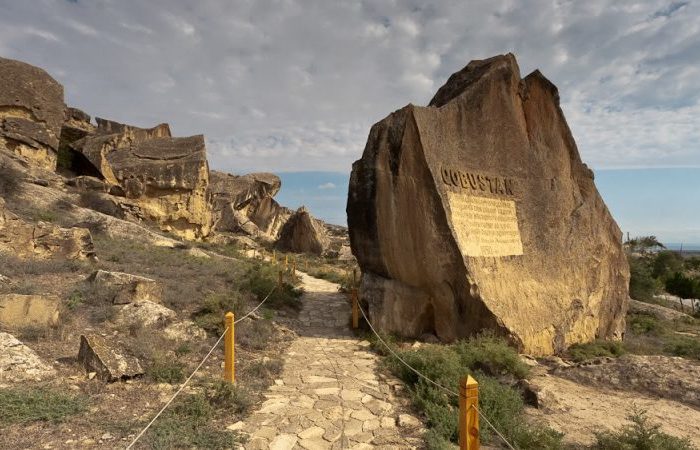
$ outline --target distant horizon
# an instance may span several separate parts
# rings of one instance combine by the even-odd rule
[[[654,235],[670,249],[678,249],[682,242],[684,250],[700,250],[700,210],[692,207],[700,196],[700,168],[662,168],[618,169],[594,169],[596,185],[602,197],[622,231],[625,240],[629,231],[630,237]],[[304,204],[317,217],[329,223],[347,226],[345,210],[350,172],[310,171],[275,171],[282,181],[282,188],[276,198],[282,205],[295,209]]]

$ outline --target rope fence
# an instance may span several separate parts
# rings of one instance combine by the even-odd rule
[[[231,329],[230,327],[226,327],[224,331],[199,364],[174,394],[166,403],[154,417],[141,431],[126,448],[126,450],[130,450],[154,423],[183,390],[194,376],[201,368]],[[266,302],[278,287],[278,285],[275,285],[261,302],[254,308],[242,317],[232,323],[234,324],[238,323],[252,315],[256,311]]]
[[[375,329],[365,313],[364,308],[360,306],[357,308],[375,336],[386,348],[391,354],[407,368],[424,380],[435,386],[445,392],[456,397],[462,397],[458,393],[442,385],[431,379],[410,365],[394,351],[391,347],[380,335]],[[487,424],[503,441],[511,450],[516,450],[516,449],[479,409],[475,404],[470,405]]]

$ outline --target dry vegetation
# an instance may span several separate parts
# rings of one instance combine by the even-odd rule
[[[95,234],[94,239],[99,261],[95,263],[54,260],[22,260],[6,255],[0,255],[3,274],[14,280],[12,284],[0,286],[4,292],[58,295],[62,301],[62,320],[57,330],[22,330],[18,338],[26,340],[45,361],[53,362],[59,374],[55,379],[12,387],[0,386],[0,447],[9,448],[41,447],[47,444],[57,448],[87,445],[103,448],[123,447],[152,417],[164,402],[191,372],[221,333],[224,312],[231,310],[241,315],[254,307],[277,282],[276,271],[267,264],[243,259],[203,258],[189,255],[183,249],[148,246]],[[294,316],[297,310],[299,293],[291,286],[285,284],[256,315],[236,326],[237,385],[233,386],[220,382],[222,351],[216,351],[185,391],[145,436],[137,448],[163,449],[177,447],[230,448],[240,437],[224,428],[243,417],[281,370],[281,356],[292,335],[272,321],[277,315]],[[155,279],[163,287],[163,305],[176,311],[179,319],[192,319],[209,333],[208,339],[176,341],[164,337],[159,326],[121,326],[113,322],[115,311],[120,307],[111,305],[112,291],[96,287],[86,280],[88,275],[98,269],[131,273]],[[96,379],[89,380],[76,359],[80,333],[98,332],[139,358],[146,372],[143,378],[108,384]]]

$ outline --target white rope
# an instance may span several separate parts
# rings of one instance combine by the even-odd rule
[[[395,357],[408,368],[422,378],[432,384],[450,394],[459,397],[459,394],[443,386],[429,378],[410,365],[395,352],[376,331],[366,315],[361,305],[357,305],[359,310],[372,331],[375,335],[391,353]],[[506,439],[491,423],[488,419],[475,405],[470,405],[474,407],[479,415],[496,433],[506,444],[511,450],[516,450]]]
[[[131,449],[138,440],[151,426],[165,410],[175,399],[180,393],[206,361],[224,337],[228,331],[228,326],[224,332],[217,341],[212,347],[204,358],[192,373],[185,381],[176,392],[149,423],[134,439],[129,445],[126,449],[127,450]]]
[[[228,326],[224,332],[192,373],[185,381],[176,392],[149,423],[134,439],[125,450],[130,450],[133,446],[152,425],[165,410],[175,399],[203,365],[220,343],[228,331]],[[233,323],[235,324],[247,318],[263,305],[277,288],[276,284],[268,294],[255,308]]]
[[[476,406],[472,404],[471,407],[475,409],[479,415],[495,432],[506,444],[511,450],[516,450],[513,445],[512,446],[509,442],[496,428],[488,419]]]
[[[251,315],[261,307],[268,299],[276,289],[278,285],[275,285],[263,300],[254,308],[245,315],[242,317],[234,321],[234,324],[238,323]]]
[[[366,321],[375,335],[394,356],[408,368],[422,378],[432,384],[450,394],[458,397],[457,393],[447,388],[432,380],[411,366],[396,353],[382,338],[376,331],[367,317],[362,307],[358,304],[358,308]]]

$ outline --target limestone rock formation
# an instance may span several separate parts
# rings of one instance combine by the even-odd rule
[[[286,251],[298,253],[307,253],[321,255],[327,251],[330,244],[330,241],[322,224],[311,216],[306,208],[301,207],[290,217],[284,225],[280,233],[280,237],[275,244],[276,248],[282,251]]]
[[[26,222],[13,213],[6,209],[4,200],[0,197],[0,251],[9,252],[17,256],[24,257],[32,256],[45,258],[56,257],[71,259],[94,259],[96,255],[91,235],[88,229],[79,227],[63,228],[50,223],[40,222],[33,224]]]
[[[60,302],[58,298],[53,296],[10,294],[2,294],[0,297],[0,326],[9,329],[14,329],[18,330],[29,327],[38,329],[52,327],[58,324],[60,313]]]
[[[63,96],[63,87],[43,70],[28,64],[10,59],[0,58],[0,147],[22,156],[35,165],[52,170],[56,168],[57,154],[65,107]]]
[[[41,359],[36,352],[8,333],[0,332],[0,384],[8,382],[40,381],[54,378],[56,373],[55,369]]]
[[[129,379],[143,374],[144,372],[138,359],[133,356],[126,353],[121,349],[109,344],[105,338],[95,334],[89,335],[81,335],[81,340],[78,359],[88,373],[92,372],[96,372],[99,379],[110,382]]]
[[[98,175],[97,171],[88,163],[82,158],[80,154],[72,150],[71,144],[83,138],[96,132],[96,128],[91,122],[91,116],[76,108],[68,107],[66,110],[66,118],[62,125],[58,153],[58,165],[59,167],[94,176]]]
[[[239,176],[216,171],[210,171],[210,190],[213,203],[215,230],[226,232],[241,232],[250,236],[273,239],[277,237],[283,225],[292,212],[281,206],[272,198],[280,191],[281,182],[278,176],[268,173],[255,173]]]
[[[127,304],[142,301],[147,301],[159,303],[162,298],[162,289],[158,283],[153,279],[126,273],[101,270],[96,270],[87,280],[104,290],[108,290],[114,293],[112,300],[112,304]]]
[[[149,130],[100,120],[98,122],[98,133],[73,142],[72,148],[83,156],[109,186],[119,186],[127,198],[133,200],[138,207],[143,218],[157,222],[163,230],[170,231],[187,239],[201,239],[210,232],[211,208],[207,196],[209,172],[203,135],[180,138],[169,137],[169,128],[164,124]],[[116,133],[104,134],[116,130]]]
[[[622,339],[627,306],[629,271],[621,245],[621,233],[596,189],[592,172],[582,161],[561,109],[557,88],[537,70],[522,80],[514,55],[508,54],[470,63],[441,86],[428,107],[405,106],[372,127],[362,158],[353,164],[347,209],[352,250],[363,272],[361,296],[379,330],[413,336],[432,331],[445,342],[489,329],[508,337],[521,351],[535,355],[551,354],[576,343],[600,339]]]

